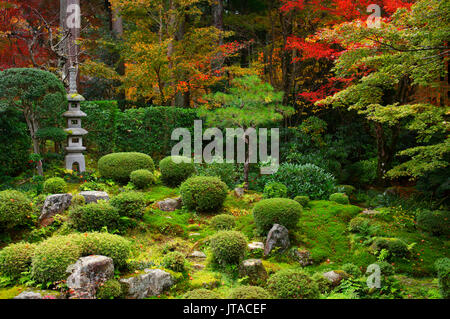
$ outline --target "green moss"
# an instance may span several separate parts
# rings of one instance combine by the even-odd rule
[[[191,275],[190,286],[192,289],[203,288],[211,289],[219,287],[221,284],[221,274],[217,272],[213,272],[206,270],[202,270],[197,272],[196,272]]]

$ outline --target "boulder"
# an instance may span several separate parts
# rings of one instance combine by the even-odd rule
[[[380,212],[376,210],[366,209],[361,213],[364,215],[376,215],[380,214]]]
[[[235,188],[234,191],[234,195],[239,198],[244,196],[245,191],[244,188],[238,187],[239,188]]]
[[[206,256],[203,252],[197,251],[193,251],[192,253],[188,255],[188,258],[202,258],[202,259],[206,258]]]
[[[157,202],[156,204],[159,209],[163,211],[169,212],[173,211],[182,207],[182,202],[181,197],[176,197],[178,198],[169,198],[162,201]]]
[[[31,290],[28,290],[21,293],[12,299],[64,299],[65,297],[61,292],[52,290],[46,290],[35,289]]]
[[[109,279],[113,278],[114,274],[114,269],[113,260],[109,257],[98,255],[91,255],[93,256],[82,257],[78,259],[76,263],[69,266],[66,271],[66,272],[71,274],[67,279],[66,283],[73,298],[86,299],[94,299],[95,297],[96,291],[100,284],[104,283]]]
[[[264,243],[262,242],[252,242],[248,244],[248,250],[251,252],[255,250],[264,250]]]
[[[84,192],[80,192],[80,195],[84,197],[86,204],[93,203],[97,203],[99,199],[100,200],[104,200],[109,201],[109,196],[106,192],[102,191],[82,191]]]
[[[280,252],[285,251],[290,245],[289,236],[289,232],[287,228],[282,225],[274,224],[268,234],[265,246],[264,252],[264,256],[268,256],[273,249],[278,248]]]
[[[24,291],[12,299],[43,299],[43,297],[40,293],[31,291]]]
[[[337,286],[342,280],[348,276],[345,272],[341,271],[330,271],[323,274],[324,279],[325,278],[330,282],[332,286]]]
[[[266,270],[262,263],[262,260],[258,259],[248,259],[243,261],[239,268],[239,277],[248,277],[249,285],[255,285],[264,283],[267,281],[268,275]]]
[[[307,250],[299,250],[295,249],[293,252],[294,257],[299,263],[302,267],[303,267],[314,264],[313,263],[313,259],[311,257],[311,253]]]
[[[72,196],[69,192],[66,194],[57,194],[49,195],[45,200],[41,212],[40,216],[38,220],[41,226],[47,226],[51,224],[55,215],[63,213],[71,204]]]
[[[147,297],[160,295],[164,291],[169,288],[174,284],[174,280],[170,274],[162,270],[158,269],[145,269],[143,274],[137,275],[129,278],[121,279],[120,281],[125,287],[126,294],[128,298],[137,299],[142,299]]]

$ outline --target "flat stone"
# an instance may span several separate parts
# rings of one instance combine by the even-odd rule
[[[54,220],[54,216],[58,214],[62,214],[71,204],[72,196],[69,192],[65,194],[56,194],[50,195],[45,199],[38,222],[42,226],[47,226],[51,224]]]
[[[300,265],[304,267],[313,264],[313,260],[311,257],[311,253],[307,250],[299,250],[295,249],[293,253],[294,253],[294,258],[298,261]]]
[[[264,250],[264,243],[262,242],[252,242],[248,244],[248,250],[251,251],[261,249],[259,250]]]
[[[235,188],[234,191],[234,195],[239,198],[244,196],[245,191],[244,188],[238,187],[239,188]]]
[[[12,299],[43,299],[43,297],[40,293],[31,291],[24,291]]]
[[[182,202],[181,197],[176,197],[178,198],[169,198],[162,201],[157,202],[156,204],[159,209],[163,211],[168,211],[166,212],[174,211],[182,207]]]
[[[193,251],[192,253],[188,255],[188,258],[206,258],[207,256],[203,252],[197,251]]]
[[[145,269],[143,274],[120,280],[121,283],[125,285],[126,289],[126,294],[128,298],[137,299],[142,299],[147,297],[160,295],[163,292],[169,288],[174,284],[174,280],[170,274],[162,270],[158,269]]]
[[[323,277],[327,279],[333,286],[337,286],[344,278],[344,276],[339,273],[335,271],[330,271],[323,274]]]
[[[84,192],[80,192],[80,195],[84,197],[85,199],[86,204],[93,203],[97,203],[98,200],[104,200],[109,201],[109,196],[106,192],[102,191],[82,191]]]
[[[264,252],[264,256],[268,256],[275,248],[279,248],[279,252],[283,252],[290,246],[289,233],[288,229],[284,225],[274,224],[268,234],[265,246]]]

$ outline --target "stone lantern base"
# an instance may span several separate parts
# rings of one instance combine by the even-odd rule
[[[70,153],[65,156],[66,169],[68,170],[72,170],[74,164],[78,164],[78,170],[79,172],[83,172],[86,170],[85,159],[83,154],[81,153]]]

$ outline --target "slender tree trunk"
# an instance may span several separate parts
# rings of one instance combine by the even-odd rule
[[[39,127],[38,123],[31,111],[27,110],[24,111],[24,116],[29,130],[33,145],[33,153],[36,154],[40,154],[40,147],[39,140],[36,136],[36,132],[38,131]],[[39,161],[36,165],[37,173],[41,176],[43,176],[43,170],[42,163],[43,162]]]

